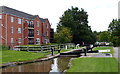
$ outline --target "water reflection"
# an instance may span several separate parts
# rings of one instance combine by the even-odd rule
[[[69,61],[70,61],[71,57],[57,57],[59,58],[55,58],[51,60],[40,62],[33,63],[29,64],[20,65],[12,67],[4,68],[1,70],[4,72],[62,72],[66,69],[67,69]]]

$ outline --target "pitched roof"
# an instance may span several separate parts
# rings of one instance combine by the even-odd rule
[[[0,13],[4,13],[7,14],[5,13],[15,15],[21,17],[31,19],[35,19],[36,16],[23,12],[12,8],[10,8],[6,6],[0,6]]]
[[[43,22],[45,22],[45,19],[41,18],[39,19]]]
[[[0,6],[0,13],[2,13],[14,15],[24,18],[31,19],[35,19],[35,18],[40,16],[36,15],[32,15],[18,10],[5,6]],[[39,18],[42,22],[44,22],[48,19]]]

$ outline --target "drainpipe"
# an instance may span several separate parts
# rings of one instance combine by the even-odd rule
[[[7,12],[6,14],[6,47],[7,45]]]
[[[22,18],[22,43],[24,46],[24,24],[23,26],[24,23],[23,22],[24,18]]]

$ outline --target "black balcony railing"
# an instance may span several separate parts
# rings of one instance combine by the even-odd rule
[[[40,42],[38,41],[36,41],[36,44],[40,44]]]
[[[28,34],[28,37],[34,37],[34,33],[30,33],[32,34]]]
[[[31,45],[34,45],[34,42],[30,42],[27,44]]]
[[[34,28],[34,24],[29,24],[28,27],[30,28]]]

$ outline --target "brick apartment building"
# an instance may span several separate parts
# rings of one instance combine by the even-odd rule
[[[44,19],[39,17],[38,15],[33,15],[20,11],[19,11],[15,9],[10,8],[5,6],[0,6],[0,44],[3,45],[9,46],[11,47],[19,45],[38,45],[46,43],[49,43],[50,41],[50,24],[48,19]]]

